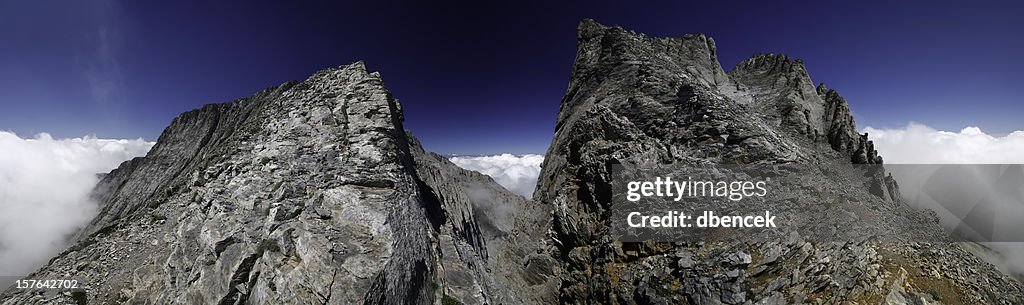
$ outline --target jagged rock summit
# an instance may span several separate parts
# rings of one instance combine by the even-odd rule
[[[698,34],[660,39],[586,20],[579,25],[577,54],[566,95],[562,100],[555,135],[542,168],[534,200],[552,208],[550,254],[561,263],[551,275],[561,279],[557,297],[562,304],[864,304],[893,303],[1012,304],[1024,302],[1022,285],[949,240],[931,215],[910,209],[901,202],[895,182],[877,170],[861,177],[855,164],[882,164],[867,135],[858,134],[846,100],[823,85],[815,86],[802,62],[783,55],[754,55],[727,72],[719,65],[714,39]],[[736,164],[809,164],[819,169],[806,174],[807,186],[822,192],[813,196],[798,195],[770,209],[839,219],[872,219],[888,235],[883,243],[871,235],[848,239],[820,240],[783,231],[779,234],[753,234],[729,241],[623,243],[610,236],[613,167],[619,163],[634,166]],[[907,223],[917,224],[915,231],[901,231]]]
[[[29,277],[36,278],[79,277],[86,288],[85,293],[42,294],[10,290],[2,297],[2,304],[309,304],[432,304],[446,298],[466,303],[492,303],[516,280],[504,275],[513,268],[516,255],[506,253],[505,240],[515,240],[510,214],[535,217],[527,200],[504,189],[482,174],[463,170],[439,156],[427,153],[403,130],[401,105],[384,86],[379,74],[370,72],[360,63],[319,71],[304,81],[284,83],[230,103],[210,105],[180,115],[167,128],[147,156],[127,161],[102,179],[94,193],[103,210],[78,236],[72,246]]]

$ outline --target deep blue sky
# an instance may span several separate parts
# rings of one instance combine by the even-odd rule
[[[911,120],[949,131],[973,124],[992,134],[1024,129],[1022,91],[1024,80],[1024,11],[1020,1],[947,1],[904,2],[822,1],[798,2],[756,1],[650,2],[469,1],[351,2],[291,1],[262,2],[250,1],[26,1],[0,0],[0,130],[13,130],[24,137],[46,131],[59,138],[92,134],[106,138],[155,138],[176,114],[207,103],[226,102],[291,79],[302,79],[319,69],[364,59],[371,69],[379,71],[406,109],[407,125],[433,151],[458,154],[543,153],[550,141],[558,105],[566,87],[576,45],[575,32],[578,21],[586,17],[663,37],[702,32],[715,37],[723,66],[727,69],[754,53],[785,53],[805,61],[813,79],[837,89],[850,101],[859,126],[901,127]]]

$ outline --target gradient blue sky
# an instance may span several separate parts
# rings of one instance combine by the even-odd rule
[[[205,104],[230,101],[287,80],[302,79],[319,69],[365,59],[370,68],[381,72],[388,86],[406,107],[406,127],[420,137],[428,149],[448,154],[543,153],[550,141],[558,105],[566,87],[576,46],[575,31],[579,19],[590,18],[662,37],[702,32],[715,37],[723,66],[727,69],[754,53],[785,53],[804,60],[814,80],[838,89],[850,102],[859,126],[900,127],[913,120],[939,129],[957,130],[972,124],[996,135],[1024,128],[1024,101],[1020,98],[1024,74],[1024,5],[1019,1],[887,1],[871,3],[860,1],[742,1],[668,2],[598,1],[412,1],[404,3],[381,1],[341,2],[305,1],[26,1],[0,0],[0,128],[26,136],[45,131],[62,138],[92,134],[106,138],[155,138],[176,114]]]

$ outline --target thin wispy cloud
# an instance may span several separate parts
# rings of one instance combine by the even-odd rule
[[[91,33],[93,45],[79,57],[84,58],[84,77],[89,87],[89,92],[96,103],[106,103],[111,101],[123,86],[124,80],[118,58],[122,42],[120,30],[119,11],[112,1],[99,0],[94,4],[98,9],[96,27]]]
[[[85,77],[89,85],[90,92],[94,100],[101,103],[109,101],[122,84],[121,70],[115,56],[113,44],[110,29],[104,26],[96,31],[97,43],[93,59],[89,62],[85,73]]]

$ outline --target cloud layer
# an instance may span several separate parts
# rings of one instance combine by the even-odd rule
[[[109,172],[122,162],[133,157],[144,155],[154,143],[141,140],[112,140],[89,137],[69,139],[53,139],[49,134],[39,134],[35,138],[25,139],[13,133],[0,131],[0,276],[22,275],[33,270],[54,255],[66,245],[66,238],[97,214],[97,204],[89,199],[89,194],[98,180],[97,174]]]
[[[862,131],[867,132],[886,163],[899,164],[1011,164],[1024,163],[1024,131],[1016,131],[1005,136],[999,137],[987,134],[977,127],[967,127],[958,132],[939,131],[924,125],[911,123],[901,129],[876,129],[869,126]]]
[[[532,198],[532,194],[536,185],[540,170],[544,157],[540,155],[535,155],[531,154],[519,156],[508,154],[473,157],[453,157],[449,160],[463,168],[479,172],[491,177],[499,184],[513,192],[519,194],[528,198]]]

